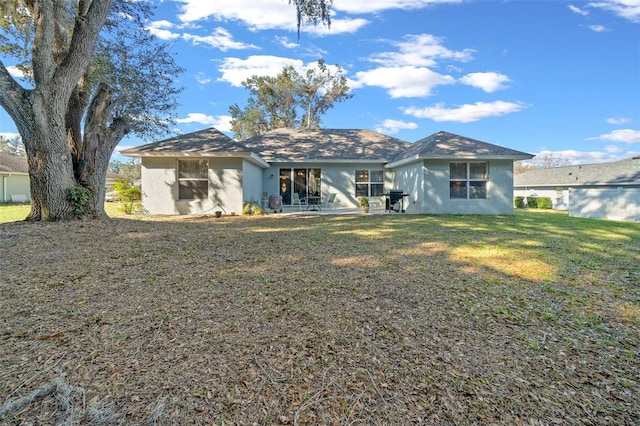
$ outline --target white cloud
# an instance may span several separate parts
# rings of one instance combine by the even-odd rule
[[[626,124],[631,122],[631,119],[623,117],[615,118],[617,117],[614,117],[606,119],[606,121],[608,124],[617,125]]]
[[[504,84],[510,82],[510,80],[506,75],[494,72],[477,72],[468,74],[461,78],[460,81],[465,84],[481,89],[488,93],[492,93],[496,91],[504,89],[508,86]]]
[[[195,123],[212,126],[221,131],[226,132],[231,131],[231,116],[226,115],[216,116],[212,116],[201,113],[189,113],[186,118],[178,119],[177,118],[176,122],[181,124],[190,123]]]
[[[589,25],[588,28],[595,32],[605,32],[608,30],[605,26],[601,25]]]
[[[272,29],[281,29],[293,31],[297,31],[296,8],[287,1],[281,0],[237,0],[229,1],[177,0],[182,3],[181,14],[177,16],[182,22],[189,23],[204,20],[211,18],[218,21],[241,21],[252,31]],[[338,34],[344,32],[353,32],[369,22],[362,19],[344,19],[333,17],[331,25],[331,34]],[[301,31],[321,33],[325,31],[323,25],[316,26],[304,26]]]
[[[380,87],[387,89],[388,93],[392,98],[411,97],[425,97],[430,96],[433,88],[439,85],[454,84],[456,80],[450,76],[440,74],[423,67],[418,67],[405,66],[401,67],[379,68],[368,71],[356,72],[356,79],[351,87],[356,88],[364,85]]]
[[[589,14],[589,12],[585,10],[573,5],[569,5],[568,8],[573,12],[582,16],[588,16]]]
[[[420,9],[439,4],[451,4],[462,3],[463,0],[335,0],[333,8],[338,11],[342,11],[353,14],[378,13],[386,10],[397,9],[409,10]]]
[[[285,66],[291,65],[298,69],[302,69],[304,63],[299,60],[274,56],[264,55],[252,55],[245,59],[233,58],[234,57],[225,58],[220,68],[222,75],[218,80],[230,83],[233,87],[242,87],[242,82],[255,75],[262,76],[275,76],[280,73]]]
[[[205,36],[201,36],[190,34],[184,34],[183,37],[185,40],[190,41],[195,45],[201,44],[205,44],[211,47],[216,48],[224,52],[225,52],[231,49],[258,49],[256,45],[234,41],[230,32],[222,27],[217,27],[212,34]]]
[[[390,67],[402,66],[425,67],[433,67],[436,63],[436,59],[440,59],[455,60],[463,62],[471,61],[473,49],[466,49],[462,51],[453,51],[443,46],[443,39],[429,34],[419,34],[417,35],[406,35],[403,41],[391,43],[397,48],[397,51],[377,53],[367,58],[369,61]]]
[[[8,66],[6,68],[10,75],[14,77],[15,78],[24,78],[26,77],[22,70],[21,70],[15,66]]]
[[[417,124],[413,122],[409,122],[390,119],[385,119],[383,122],[376,125],[375,130],[378,132],[386,134],[394,134],[401,130],[412,130],[418,128]]]
[[[332,19],[330,27],[321,24],[313,25],[308,25],[301,28],[301,31],[317,35],[353,34],[371,22],[367,20],[359,18]]]
[[[468,104],[455,108],[446,108],[441,103],[431,107],[419,108],[413,107],[403,108],[405,114],[414,116],[418,118],[428,118],[438,122],[449,121],[467,123],[490,117],[499,116],[519,111],[525,108],[524,104],[519,102],[517,103],[501,101],[495,101],[490,103],[480,102],[473,104]]]
[[[175,28],[175,25],[165,20],[151,22],[147,28],[151,34],[162,40],[173,40],[179,38],[181,34],[171,31],[171,29]]]
[[[4,132],[0,132],[0,137],[6,140],[22,139],[19,133]]]
[[[636,130],[628,129],[618,129],[620,130],[615,130],[607,134],[603,134],[596,137],[587,138],[587,140],[604,140],[616,142],[629,143],[629,144],[636,143],[640,143],[640,131]]]
[[[205,74],[201,72],[195,76],[196,81],[201,85],[205,85],[211,82],[212,80],[210,77]]]
[[[275,36],[275,39],[278,44],[285,48],[290,49],[294,49],[299,47],[299,43],[290,41],[287,36]]]
[[[543,156],[551,156],[554,158],[567,162],[567,165],[579,165],[618,161],[624,159],[633,157],[638,155],[638,152],[620,150],[612,147],[606,147],[605,152],[599,151],[588,151],[566,150],[553,151],[551,150],[543,150],[535,154],[537,157],[524,163],[536,164]]]
[[[605,0],[601,1],[596,1],[588,3],[588,6],[609,11],[618,16],[635,23],[640,23],[640,1],[636,0]]]

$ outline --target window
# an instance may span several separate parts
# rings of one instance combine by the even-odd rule
[[[178,200],[196,200],[208,198],[208,188],[209,184],[208,177],[208,160],[178,160]]]
[[[455,163],[450,163],[450,199],[487,199],[488,162],[457,162]]]
[[[356,197],[367,196],[382,196],[384,193],[384,177],[383,170],[356,170],[355,173],[356,192],[355,193]]]

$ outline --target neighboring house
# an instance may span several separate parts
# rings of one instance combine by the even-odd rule
[[[28,173],[28,166],[26,157],[22,157],[5,154],[0,154],[0,201],[4,203],[7,202],[30,202],[30,181]]]
[[[533,158],[530,154],[444,132],[437,133],[414,143],[408,142],[368,130],[321,129],[317,130],[279,129],[240,142],[235,141],[214,128],[210,128],[122,151],[124,155],[142,158],[143,208],[151,214],[191,214],[211,212],[220,208],[228,212],[241,212],[244,201],[261,201],[264,194],[281,196],[284,206],[291,205],[297,199],[318,196],[324,200],[336,193],[337,207],[358,207],[358,197],[365,195],[378,206],[385,207],[385,194],[392,190],[402,190],[409,195],[404,200],[404,208],[410,213],[513,214],[513,161]]]
[[[15,156],[4,154],[0,154],[0,178],[1,182],[0,195],[0,202],[30,202],[30,180],[28,172],[28,163],[26,157]],[[106,192],[112,191],[115,180],[124,178],[122,176],[108,171],[105,184],[106,188]]]
[[[551,198],[554,210],[568,210],[570,216],[632,221],[636,222],[640,221],[640,156],[614,162],[560,167],[533,170],[514,176],[514,196],[542,196]]]

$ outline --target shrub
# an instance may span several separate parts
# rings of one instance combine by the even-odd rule
[[[539,197],[538,200],[538,208],[543,209],[552,209],[552,201],[550,197]]]
[[[526,197],[527,199],[527,204],[529,208],[538,208],[538,197],[532,196]]]
[[[140,188],[135,186],[131,186],[130,182],[125,179],[119,179],[114,182],[114,190],[117,192],[118,196],[123,203],[122,207],[122,211],[127,214],[132,214],[135,207],[139,205],[141,201],[142,194]]]
[[[515,196],[514,201],[514,206],[517,208],[523,208],[525,207],[524,196]]]
[[[257,203],[253,201],[249,201],[244,203],[243,206],[242,214],[245,215],[261,215],[265,214],[265,213],[261,206]]]
[[[75,186],[77,187],[70,188],[68,192],[68,198],[74,207],[74,212],[79,215],[85,213],[86,208],[91,196],[92,192],[91,190],[85,187],[81,186]]]

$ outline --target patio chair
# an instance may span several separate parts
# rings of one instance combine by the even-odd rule
[[[269,207],[269,199],[268,194],[267,192],[263,192],[262,199],[262,204],[263,210],[267,210]]]
[[[292,195],[291,205],[293,206],[298,205],[300,212],[302,209],[302,207],[303,201],[300,199],[299,194],[294,192]]]
[[[336,196],[337,194],[335,193],[331,193],[327,199],[325,201],[323,207],[326,208],[336,208],[333,206],[335,203]]]

